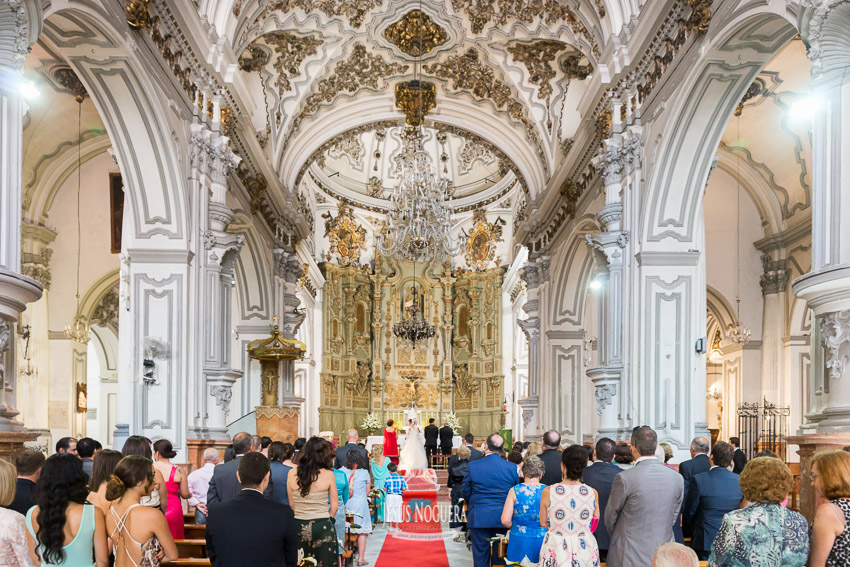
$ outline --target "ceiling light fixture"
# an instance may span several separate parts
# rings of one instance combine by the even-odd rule
[[[412,300],[409,305],[403,305],[405,316],[403,320],[393,325],[393,333],[397,338],[410,343],[412,349],[416,349],[416,343],[434,337],[436,333],[435,327],[426,321],[424,317],[424,298],[419,295],[416,284],[416,265],[414,260],[414,275],[412,291]]]
[[[423,149],[423,112],[422,93],[424,86],[421,80],[421,49],[414,70],[414,79],[407,85],[416,87],[418,99],[416,124],[407,127],[415,151],[404,165],[400,181],[391,194],[386,226],[376,237],[376,245],[381,254],[407,260],[427,262],[431,260],[446,261],[461,251],[465,244],[466,235],[462,233],[456,238],[452,238],[452,217],[449,204],[452,194],[452,185],[449,179],[442,174],[437,178],[430,155]],[[419,43],[422,44],[422,8],[420,0],[419,19]]]
[[[81,110],[84,97],[78,95],[76,99],[78,103],[78,153],[77,186],[76,204],[77,212],[77,252],[76,275],[76,304],[75,315],[71,323],[65,326],[64,333],[69,339],[82,344],[88,343],[90,338],[90,329],[87,321],[80,311],[80,275],[81,253],[81,217],[80,213],[81,187],[81,146],[82,142],[81,119]]]
[[[736,321],[734,326],[727,330],[726,335],[726,339],[734,343],[744,346],[750,341],[751,331],[741,324],[740,311],[740,212],[741,205],[740,198],[741,187],[740,186],[740,156],[736,154],[736,169],[737,167],[736,180],[737,219],[736,228],[736,273],[737,277],[736,292]],[[736,119],[737,130],[736,137],[737,135],[736,146],[740,146],[740,116]]]

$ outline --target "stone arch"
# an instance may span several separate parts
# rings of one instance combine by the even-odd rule
[[[569,237],[566,245],[560,247],[558,252],[552,259],[552,271],[554,275],[554,300],[552,304],[551,323],[553,327],[564,325],[578,328],[582,327],[587,306],[588,285],[596,270],[593,255],[586,242],[585,235],[600,231],[598,224],[591,216],[580,219],[575,230]]]
[[[56,2],[45,15],[43,38],[54,46],[64,57],[86,88],[102,119],[116,153],[127,194],[125,221],[125,247],[151,247],[150,240],[165,237],[171,247],[184,246],[188,236],[187,203],[177,147],[180,133],[174,131],[167,120],[174,110],[164,105],[161,97],[152,96],[162,90],[162,86],[153,82],[153,75],[136,55],[132,35],[114,26],[125,21],[120,5],[86,4],[70,6]]]
[[[245,243],[240,251],[233,268],[239,317],[242,321],[256,319],[265,321],[271,319],[272,303],[272,297],[269,283],[273,279],[269,269],[268,252],[263,242],[263,238],[257,232],[249,217],[242,213],[237,213],[229,227],[230,232],[245,236]]]

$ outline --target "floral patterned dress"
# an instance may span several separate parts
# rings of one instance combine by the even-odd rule
[[[535,485],[521,484],[513,488],[515,495],[514,509],[506,557],[508,561],[520,563],[524,565],[538,565],[540,551],[546,531],[540,524],[540,505],[542,493],[545,485],[539,484]]]
[[[724,517],[720,528],[715,538],[708,563],[709,567],[803,567],[808,559],[809,541],[807,524],[804,517],[777,504],[752,503],[743,509],[728,512]]]
[[[599,567],[600,563],[598,545],[591,531],[595,499],[593,489],[585,484],[555,484],[550,487],[548,514],[549,530],[544,539],[540,555],[540,563],[542,567]]]
[[[842,533],[836,537],[832,548],[826,562],[826,567],[834,567],[850,565],[850,529],[848,529],[848,520],[850,520],[850,499],[838,499],[829,501],[842,511],[845,521],[845,527]]]

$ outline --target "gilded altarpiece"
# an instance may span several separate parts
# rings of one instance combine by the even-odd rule
[[[451,271],[447,264],[435,263],[414,265],[378,256],[374,266],[342,266],[329,262],[319,264],[325,278],[323,309],[323,334],[324,348],[320,413],[320,428],[338,433],[362,423],[367,413],[374,411],[385,420],[391,416],[397,420],[413,399],[423,419],[443,416],[452,411],[458,414],[465,432],[483,436],[502,427],[504,396],[500,323],[502,278],[505,270],[500,267],[484,271]],[[392,326],[402,318],[410,305],[418,305],[424,318],[438,329],[435,337],[414,347],[392,335]]]

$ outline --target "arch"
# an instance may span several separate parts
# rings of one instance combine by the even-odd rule
[[[180,111],[167,107],[155,93],[163,91],[161,86],[153,83],[154,73],[148,70],[133,50],[127,48],[123,37],[128,32],[113,26],[124,23],[123,9],[117,4],[98,3],[75,4],[72,8],[63,2],[54,2],[45,16],[43,38],[61,53],[86,88],[102,119],[114,147],[127,192],[125,246],[150,246],[151,239],[164,236],[169,243],[166,247],[184,246],[188,237],[188,205],[182,178],[178,147],[180,137],[169,122],[173,112]]]
[[[83,315],[87,321],[91,321],[93,315],[98,306],[106,295],[119,284],[119,270],[117,269],[108,272],[91,285],[87,291],[82,295],[80,303],[79,314]]]
[[[763,7],[733,14],[729,22],[721,23],[718,34],[709,40],[712,44],[702,51],[707,54],[689,67],[693,69],[677,91],[666,98],[677,101],[666,118],[656,121],[663,124],[662,131],[655,132],[652,139],[660,140],[653,150],[654,157],[642,208],[642,241],[647,248],[669,248],[671,244],[659,244],[666,240],[674,242],[673,248],[688,250],[698,238],[700,204],[711,162],[733,111],[755,77],[779,49],[796,34],[796,28],[789,21],[786,14],[766,13]],[[738,60],[732,57],[742,54],[747,58]]]
[[[720,157],[717,168],[723,171],[733,178],[738,177],[741,189],[746,193],[754,204],[765,230],[765,236],[780,233],[785,227],[782,212],[782,205],[774,191],[782,191],[781,187],[777,189],[772,188],[766,179],[745,160],[738,160],[734,152],[725,147],[720,147],[717,152]]]
[[[706,329],[713,334],[712,322],[717,325],[722,335],[729,328],[733,326],[737,319],[735,313],[735,309],[724,295],[712,286],[706,285],[706,309],[708,313]],[[708,339],[711,340],[710,334]]]
[[[595,271],[593,255],[586,243],[585,235],[599,231],[597,223],[590,215],[579,220],[576,229],[568,236],[567,245],[560,247],[558,254],[552,258],[552,270],[555,275],[554,282],[554,300],[552,304],[551,326],[567,325],[579,328],[583,326],[586,307],[588,285]]]
[[[268,253],[265,247],[264,240],[257,232],[249,217],[244,212],[238,212],[227,229],[231,232],[245,236],[245,242],[237,257],[233,268],[240,318],[243,321],[254,319],[267,320],[271,318],[272,305],[269,284],[271,277],[267,259]]]

